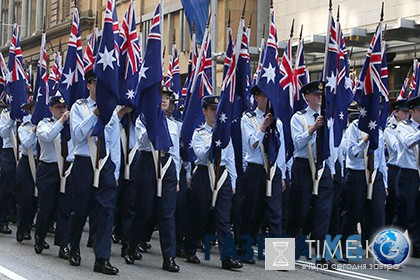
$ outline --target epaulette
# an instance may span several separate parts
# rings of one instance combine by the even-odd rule
[[[305,109],[295,112],[300,115],[302,115],[306,113],[306,109]]]
[[[247,112],[246,115],[247,116],[250,118],[256,116],[256,114],[253,110],[252,112]]]
[[[390,127],[392,129],[396,129],[397,125],[395,124],[389,124],[388,127]]]
[[[26,121],[22,123],[21,126],[24,126],[30,123],[29,121]]]
[[[204,125],[203,127],[200,127],[196,129],[198,132],[199,132],[205,129]]]
[[[75,102],[79,105],[80,105],[84,103],[87,103],[87,100],[83,98],[81,99],[79,99]]]
[[[411,125],[412,121],[410,120],[405,120],[401,122],[406,125]]]
[[[2,109],[4,110],[2,111],[6,113],[10,111],[10,108],[5,108],[6,109]]]
[[[54,122],[54,119],[50,117],[48,118],[44,118],[43,120],[48,123],[49,122]]]

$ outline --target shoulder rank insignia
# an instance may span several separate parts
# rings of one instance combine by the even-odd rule
[[[87,102],[87,100],[82,98],[83,99],[79,99],[75,102],[79,105],[80,105]]]
[[[256,116],[256,114],[253,110],[252,112],[247,112],[246,115],[247,116],[250,118]]]
[[[300,115],[302,115],[306,113],[306,109],[305,109],[295,112]]]

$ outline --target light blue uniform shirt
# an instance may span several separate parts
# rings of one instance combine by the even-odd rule
[[[208,166],[209,158],[209,152],[211,145],[212,134],[213,128],[206,123],[205,123],[204,127],[196,129],[193,134],[192,140],[192,144],[194,152],[197,157],[194,164],[199,165]],[[231,181],[232,189],[236,189],[236,184],[237,174],[235,164],[235,158],[233,146],[230,139],[228,146],[221,151],[221,162],[220,166],[225,166],[228,172]]]
[[[356,120],[351,123],[348,128],[347,139],[347,146],[346,167],[350,169],[357,170],[365,170],[365,166],[364,151],[368,145],[369,141],[367,143],[362,140],[362,131],[358,127],[358,121]],[[387,170],[385,154],[384,143],[384,139],[383,134],[381,129],[379,129],[378,144],[378,148],[374,152],[374,169],[376,169],[382,173],[385,187],[387,188]]]
[[[172,158],[174,162],[176,169],[177,179],[179,182],[180,176],[181,160],[180,156],[180,152],[178,127],[177,123],[170,119],[166,118],[167,123],[169,132],[173,145],[170,147],[168,152]],[[138,151],[152,151],[152,145],[148,137],[146,128],[138,116],[136,121],[136,125],[135,130],[137,136],[138,146]]]
[[[315,122],[314,114],[316,113],[320,116],[320,112],[315,112],[312,108],[308,107],[303,111],[298,112],[293,115],[291,119],[291,133],[293,141],[294,147],[294,158],[304,158],[308,159],[307,149],[307,145],[310,144],[312,148],[314,159],[316,159],[316,140],[317,130],[311,135],[309,134],[308,127],[304,127],[304,124],[302,123],[301,116],[305,118],[307,126],[312,126]],[[336,174],[335,173],[334,157],[335,157],[333,134],[332,128],[330,128],[329,140],[330,152],[330,157],[326,161],[326,163],[330,169],[332,175]]]
[[[263,141],[265,134],[259,128],[265,119],[264,112],[257,108],[254,112],[258,124],[258,128],[257,130],[251,118],[251,113],[244,114],[241,120],[242,142],[244,148],[245,146],[245,156],[244,158],[246,162],[263,165],[264,164],[263,157],[261,151],[261,145],[263,145]],[[280,144],[280,148],[277,155],[276,164],[280,170],[282,175],[282,179],[286,179],[285,143],[284,141],[283,126],[282,122],[278,118],[276,124],[277,130],[279,134]],[[259,143],[256,147],[252,147],[255,143]]]
[[[37,139],[36,134],[33,130],[34,125],[31,123],[31,119],[32,115],[28,115],[23,117],[23,123],[19,126],[18,131],[18,133],[21,145],[21,150],[22,154],[27,156],[28,154],[28,148],[32,148],[33,153],[35,156],[36,152],[36,145]]]
[[[420,167],[418,162],[416,162],[416,158],[414,152],[412,148],[413,145],[419,145],[420,141],[420,136],[419,123],[413,120],[405,121],[398,124],[397,129],[397,137],[399,141],[399,152],[397,160],[397,164],[400,168],[404,168],[418,170]]]
[[[40,147],[41,152],[40,155],[40,160],[47,163],[57,163],[57,156],[54,141],[56,138],[61,139],[61,130],[65,127],[57,119],[51,118],[45,118],[39,122],[36,133]],[[71,162],[74,160],[74,156],[73,152],[74,152],[72,140],[67,142],[68,148],[68,155],[65,161]]]
[[[8,148],[13,148],[13,146],[11,140],[11,132],[16,130],[15,123],[15,121],[10,118],[10,108],[6,108],[1,112],[0,119],[0,137],[3,138],[3,149]]]
[[[389,125],[385,128],[384,133],[384,139],[386,144],[386,148],[388,153],[388,162],[386,163],[393,165],[397,165],[397,159],[399,151],[399,142],[397,138],[397,132],[396,128],[398,124],[398,123],[395,118],[396,117],[392,117],[391,116]]]
[[[96,103],[89,96],[86,100],[80,99],[75,102],[71,108],[70,123],[71,136],[74,144],[74,154],[80,156],[91,157],[88,143],[88,139],[98,119],[98,117],[93,113]],[[115,110],[109,122],[105,127],[104,131],[106,147],[111,159],[115,165],[114,175],[116,180],[118,180],[120,167],[121,155],[120,136],[119,119]],[[87,110],[83,109],[83,106],[87,106]],[[85,115],[85,110],[87,114]]]

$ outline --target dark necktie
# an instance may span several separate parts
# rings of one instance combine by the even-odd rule
[[[99,143],[100,141],[100,159],[103,159],[106,155],[106,151],[105,138],[103,137],[101,137]]]
[[[313,115],[315,122],[316,120],[319,115],[318,113],[314,113]]]

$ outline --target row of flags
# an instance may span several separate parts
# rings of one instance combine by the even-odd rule
[[[96,103],[101,113],[92,135],[103,136],[103,128],[110,119],[116,106],[121,105],[133,108],[133,114],[123,123],[127,124],[138,116],[146,126],[149,138],[156,150],[164,150],[173,145],[167,129],[165,113],[160,109],[161,98],[160,93],[163,85],[171,89],[177,100],[175,116],[183,120],[181,131],[181,156],[184,161],[194,161],[195,157],[191,145],[193,131],[205,123],[200,104],[202,96],[213,95],[211,38],[208,21],[204,30],[200,49],[193,31],[187,79],[181,86],[178,51],[174,42],[167,74],[163,78],[160,4],[156,9],[148,36],[146,49],[143,56],[141,46],[141,34],[136,31],[134,0],[130,4],[120,27],[117,16],[114,0],[107,0],[101,39],[99,43],[97,26],[89,38],[84,57],[82,51],[79,11],[74,9],[66,60],[63,68],[60,52],[55,53],[53,67],[48,75],[46,48],[46,33],[42,34],[40,53],[34,90],[37,103],[32,119],[34,124],[49,116],[48,97],[57,94],[63,96],[70,107],[78,98],[88,98],[84,74],[92,69],[97,76]],[[306,104],[300,93],[302,86],[309,82],[309,74],[304,61],[304,43],[301,35],[293,64],[292,45],[293,31],[280,59],[279,48],[274,13],[271,8],[268,40],[262,39],[257,71],[251,76],[249,49],[250,27],[246,27],[242,16],[239,22],[238,31],[235,42],[229,25],[227,30],[228,40],[220,97],[214,130],[210,158],[215,159],[231,140],[238,160],[242,158],[240,120],[244,112],[252,109],[250,91],[252,86],[258,87],[269,99],[269,111],[283,122],[287,159],[293,155],[293,148],[290,127],[290,119],[295,112],[305,108]],[[333,129],[335,147],[339,146],[347,121],[347,108],[354,98],[362,108],[359,128],[370,135],[370,151],[375,149],[378,127],[384,128],[388,109],[388,79],[382,22],[378,26],[367,53],[363,67],[356,85],[351,76],[349,57],[339,19],[335,22],[330,11],[329,17],[328,36],[324,68],[326,105],[324,117],[332,123],[325,129],[323,158],[329,157],[328,138],[329,129]],[[32,84],[23,68],[18,26],[14,25],[8,66],[0,55],[0,86],[1,98],[11,104],[11,118],[20,120],[25,112],[19,107],[26,102],[26,83]],[[279,146],[276,127],[272,126],[267,137],[273,137],[266,148],[271,165],[276,161]],[[410,96],[417,96],[420,76],[419,63],[415,59],[410,87]],[[183,114],[177,109],[183,106]],[[242,170],[240,162],[237,170]]]

